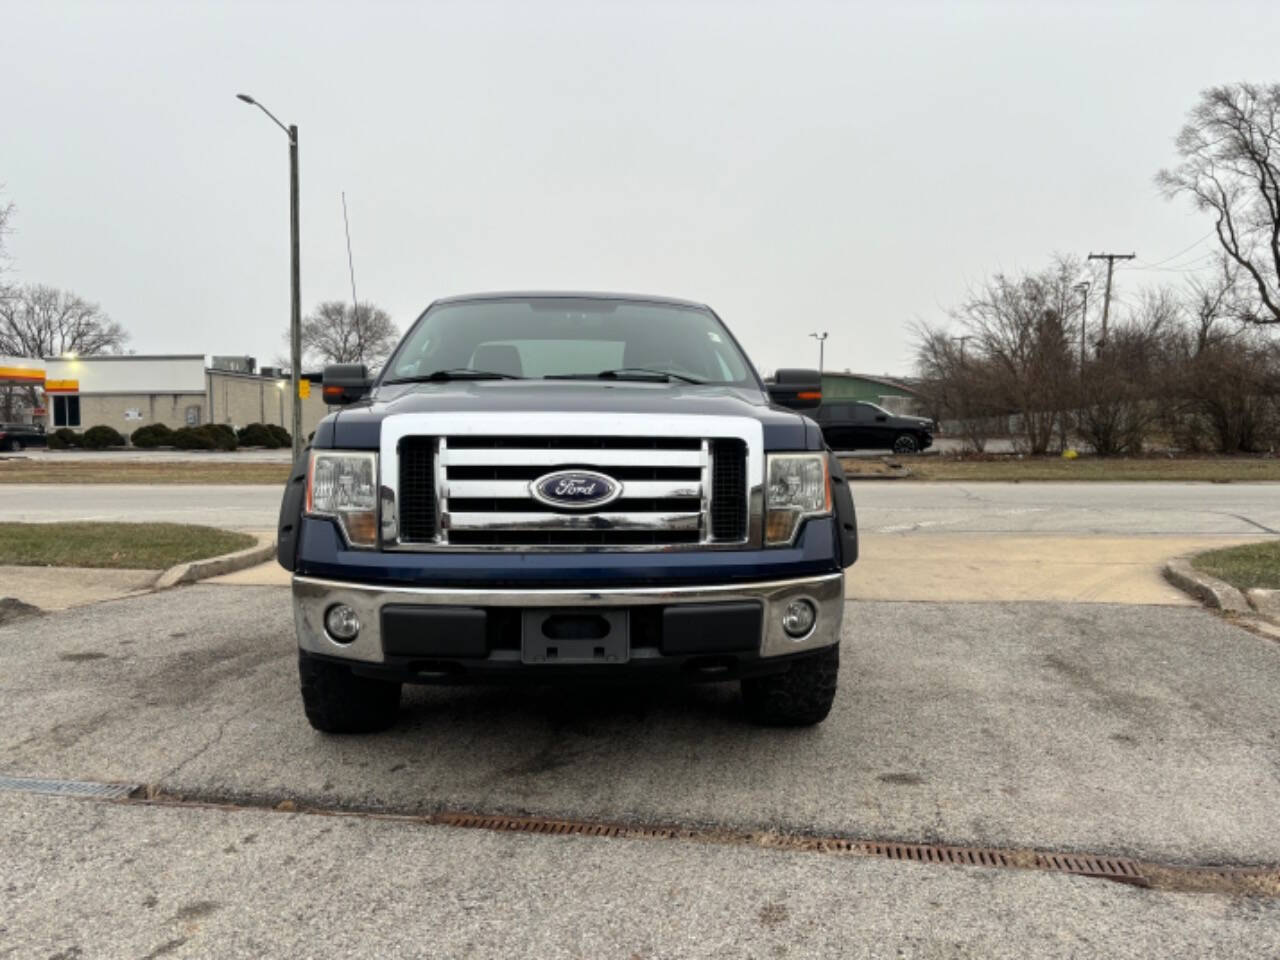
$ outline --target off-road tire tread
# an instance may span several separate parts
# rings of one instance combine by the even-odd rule
[[[300,690],[306,715],[312,727],[325,733],[368,733],[386,730],[394,724],[399,710],[401,687],[399,683],[358,676],[345,666],[300,654],[299,661]]]
[[[836,694],[839,663],[839,646],[834,645],[815,654],[796,660],[785,673],[742,679],[741,684],[743,700],[747,715],[753,723],[768,726],[809,726],[822,722],[830,711]]]

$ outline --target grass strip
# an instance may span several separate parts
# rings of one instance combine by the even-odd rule
[[[283,462],[236,461],[98,461],[0,460],[0,484],[136,484],[285,485],[291,465]]]
[[[250,535],[202,526],[166,523],[108,523],[70,522],[41,524],[19,523],[0,523],[0,565],[110,568],[129,569],[164,569],[177,564],[225,554],[253,546],[258,541]]]
[[[1220,549],[1200,554],[1192,559],[1192,565],[1199,570],[1228,583],[1242,591],[1254,588],[1269,589],[1280,589],[1280,541],[1268,541]]]
[[[1115,458],[1083,457],[1069,461],[1060,457],[989,459],[968,459],[923,456],[889,458],[889,462],[907,467],[912,481],[962,482],[1280,482],[1280,458],[1255,456],[1188,458]],[[854,480],[861,476],[882,476],[896,472],[886,470],[881,459],[845,458],[842,462],[847,476]]]

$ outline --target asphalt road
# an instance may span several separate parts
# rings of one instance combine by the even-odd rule
[[[901,481],[867,481],[853,485],[861,530],[868,533],[1010,533],[1218,535],[1280,534],[1280,484],[1134,483],[916,483]],[[272,486],[0,485],[0,519],[29,522],[83,519],[110,520],[164,520],[249,529],[275,528],[281,488]]]
[[[459,809],[847,834],[870,838],[1086,851],[1178,863],[1280,863],[1275,797],[1280,786],[1280,646],[1198,609],[1112,605],[855,603],[848,612],[840,695],[829,721],[812,731],[761,730],[746,724],[733,686],[641,691],[411,689],[394,730],[371,738],[325,738],[307,727],[298,702],[287,594],[281,589],[201,586],[76,609],[0,628],[0,773],[145,783],[188,796],[408,812]],[[0,943],[21,955],[51,955],[78,945],[86,956],[135,956],[164,947],[172,956],[290,954],[467,955],[607,956],[1270,955],[1280,950],[1278,901],[1140,891],[1062,877],[860,861],[725,845],[495,835],[357,818],[107,806],[0,794],[0,844],[8,892],[0,901]]]

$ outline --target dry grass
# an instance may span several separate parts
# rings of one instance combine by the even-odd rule
[[[73,522],[41,524],[0,523],[0,565],[109,568],[153,570],[245,549],[257,543],[253,536],[203,526],[161,523],[105,523]]]
[[[1280,541],[1269,541],[1211,551],[1197,555],[1191,562],[1194,567],[1243,591],[1254,588],[1271,589],[1280,589]]]
[[[283,462],[236,461],[111,461],[0,460],[0,483],[40,484],[285,484],[291,465]]]
[[[865,475],[880,476],[900,472],[885,468],[884,462],[905,466],[910,472],[910,479],[918,481],[998,482],[1117,482],[1185,481],[1192,482],[1280,482],[1280,458],[1260,456],[1214,457],[1177,457],[1101,458],[1084,456],[1071,460],[1055,457],[1005,457],[971,458],[921,456],[871,460],[852,458],[841,460],[847,474],[852,480]]]

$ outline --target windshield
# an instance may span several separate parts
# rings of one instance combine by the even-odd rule
[[[438,371],[471,370],[524,378],[593,377],[609,371],[634,372],[637,379],[662,373],[706,383],[758,386],[748,362],[718,319],[706,309],[650,302],[584,298],[521,298],[517,299],[461,301],[437,305],[422,316],[389,360],[381,382],[425,377]]]

